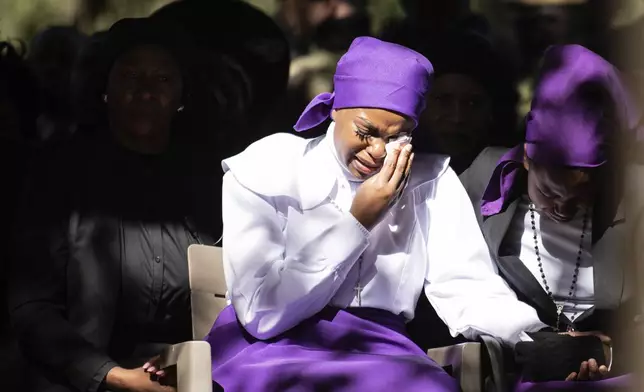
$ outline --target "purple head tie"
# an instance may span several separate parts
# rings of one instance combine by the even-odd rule
[[[607,140],[612,132],[623,130],[637,132],[642,114],[635,105],[616,69],[602,57],[579,45],[552,46],[546,51],[530,111],[526,118],[526,147],[525,152],[530,159],[540,164],[573,167],[598,167],[606,162]],[[500,159],[482,198],[481,210],[483,217],[500,213],[508,204],[517,171],[521,169],[523,162],[523,145],[516,147]]]
[[[313,128],[327,120],[334,109],[353,108],[375,108],[389,110],[410,117],[417,125],[419,116],[425,108],[425,96],[429,89],[433,70],[431,63],[422,55],[408,48],[369,37],[359,37],[354,40],[348,51],[338,62],[334,78],[334,93],[321,93],[311,101],[293,128],[299,132]]]

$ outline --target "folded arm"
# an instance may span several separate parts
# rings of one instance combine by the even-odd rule
[[[353,265],[368,245],[369,234],[351,214],[343,212],[328,203],[309,211],[298,211],[296,206],[292,207],[289,216],[291,230],[287,230],[285,217],[280,215],[270,199],[262,197],[241,185],[229,171],[223,179],[224,265],[230,298],[239,319],[249,333],[260,339],[268,339],[286,331],[323,309],[335,294]]]
[[[515,345],[519,340],[522,331],[535,332],[547,326],[538,319],[536,310],[517,299],[515,294],[498,274],[481,231],[479,227],[469,198],[455,173],[449,169],[438,181],[435,199],[428,201],[429,214],[431,218],[431,223],[428,236],[428,245],[429,264],[425,287],[427,297],[449,329],[453,336],[460,334],[473,341],[480,334],[490,335],[499,339],[508,345]]]

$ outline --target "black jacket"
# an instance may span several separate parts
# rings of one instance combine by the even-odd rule
[[[221,232],[220,192],[221,178],[219,166],[213,162],[204,162],[190,154],[175,151],[159,156],[142,156],[126,151],[104,136],[81,136],[69,146],[44,159],[41,171],[30,184],[20,210],[20,226],[16,243],[18,256],[12,266],[9,296],[11,318],[23,353],[38,374],[33,377],[32,390],[97,391],[107,373],[113,366],[138,366],[161,345],[191,340],[190,304],[186,250],[191,243],[215,244]]]

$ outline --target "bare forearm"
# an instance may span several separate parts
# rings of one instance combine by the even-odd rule
[[[106,375],[104,383],[107,389],[117,391],[126,391],[128,383],[127,382],[128,372],[126,369],[119,367],[114,367]]]

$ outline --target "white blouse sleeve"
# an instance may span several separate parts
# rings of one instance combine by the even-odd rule
[[[250,334],[259,339],[269,339],[284,332],[317,313],[327,305],[345,279],[352,266],[368,246],[369,233],[350,213],[344,213],[330,205],[325,205],[304,213],[292,211],[293,218],[307,223],[297,225],[297,230],[286,233],[285,218],[277,211],[270,198],[263,197],[246,188],[237,181],[231,171],[224,175],[223,186],[223,200],[224,244],[223,249],[224,267],[230,299],[240,322]]]
[[[547,326],[539,320],[535,309],[517,299],[515,294],[498,274],[481,231],[477,223],[472,205],[466,192],[455,173],[450,168],[438,181],[434,199],[427,201],[431,222],[428,237],[428,248],[429,262],[425,285],[425,292],[430,302],[449,329],[453,336],[460,334],[473,341],[480,334],[491,335],[512,346],[518,342],[522,331],[535,332]]]

